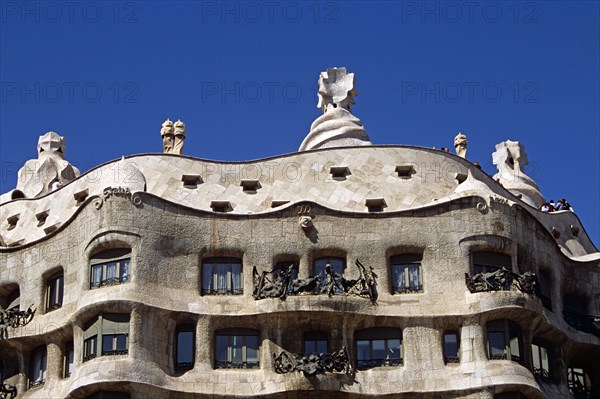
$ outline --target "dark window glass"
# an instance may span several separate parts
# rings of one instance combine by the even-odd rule
[[[512,270],[512,261],[509,255],[502,254],[494,252],[481,251],[477,252],[473,252],[472,256],[473,260],[473,273],[484,273],[493,272],[503,267],[509,270]]]
[[[313,332],[308,332],[304,334],[304,353],[329,353],[328,337],[326,333],[321,331],[315,331]]]
[[[122,392],[106,391],[100,391],[85,398],[88,399],[130,399],[130,395],[127,393]]]
[[[241,259],[231,258],[214,258],[204,260],[202,264],[202,295],[238,295],[243,294],[243,271]]]
[[[65,378],[70,376],[71,375],[73,371],[74,355],[73,343],[72,342],[68,344],[67,344],[65,348],[64,367],[64,376]]]
[[[343,275],[345,265],[345,261],[343,258],[327,257],[319,258],[314,261],[314,276],[318,275],[324,272],[326,268],[327,264],[330,264],[334,272],[340,275]]]
[[[317,286],[314,291],[315,294],[330,294],[342,295],[345,291],[342,282],[342,278],[345,267],[345,262],[344,258],[326,257],[314,259],[313,270],[314,268],[314,274],[317,280]]]
[[[216,368],[259,368],[259,342],[258,331],[247,329],[232,329],[230,330],[221,330],[216,332],[215,337],[215,354]]]
[[[29,387],[32,388],[40,386],[44,384],[46,379],[46,375],[47,355],[46,346],[41,346],[32,351],[30,359],[31,365],[31,371],[29,383]]]
[[[355,333],[355,343],[357,358],[357,368],[360,370],[376,367],[401,365],[403,360],[401,331],[393,328],[371,328],[373,329],[360,330]]]
[[[444,358],[446,363],[459,363],[459,338],[457,333],[453,331],[448,331],[444,333],[443,340],[445,341],[443,342],[444,348],[443,346]]]
[[[130,314],[124,314],[104,313],[94,318],[88,322],[84,329],[84,355],[83,360],[84,362],[94,358],[99,355],[124,355],[128,353],[129,324],[130,318]]]
[[[588,370],[582,367],[576,367],[570,366],[567,370],[567,378],[569,390],[573,394],[576,399],[585,399],[592,398],[591,394],[592,392],[592,382],[590,374]]]
[[[547,274],[543,272],[538,272],[537,277],[536,294],[540,299],[544,307],[548,309],[548,310],[552,310],[551,292],[551,288],[549,280]]]
[[[178,326],[176,333],[176,354],[175,365],[176,369],[181,370],[192,369],[194,365],[195,344],[194,341],[194,327],[191,325]]]
[[[522,358],[522,346],[521,329],[517,324],[505,319],[504,319],[487,322],[488,353],[489,359],[495,360],[506,359],[518,362],[521,362]]]

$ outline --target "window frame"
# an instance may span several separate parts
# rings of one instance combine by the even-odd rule
[[[575,395],[584,393],[583,394],[587,395],[587,398],[591,398],[592,388],[593,387],[591,374],[589,369],[583,365],[580,364],[570,365],[567,368],[567,387],[571,393],[578,398],[582,397]],[[582,381],[579,381],[583,390],[573,391],[575,379],[572,380],[571,377],[575,375],[575,370],[579,370],[582,372],[577,374],[581,377]]]
[[[173,358],[175,370],[180,371],[190,370],[194,368],[195,362],[196,338],[195,330],[196,330],[194,325],[190,323],[176,325],[175,333],[174,354]],[[180,341],[178,336],[183,333],[192,333],[191,352],[191,362],[180,362],[179,355]]]
[[[402,330],[398,328],[388,327],[375,327],[355,331],[354,336],[354,347],[356,355],[356,366],[357,370],[364,370],[381,367],[395,367],[403,365],[403,359],[404,352],[403,345]],[[385,359],[375,359],[373,344],[376,341],[384,341],[384,346],[383,350],[386,354]],[[389,354],[391,350],[390,341],[398,339],[399,343],[398,349],[399,351],[399,358],[395,359],[390,359]],[[368,359],[360,360],[359,342],[368,342],[368,350],[369,354]]]
[[[259,331],[254,329],[242,328],[238,328],[236,329],[224,329],[215,331],[214,336],[214,348],[215,352],[214,359],[215,360],[214,367],[216,369],[256,369],[260,368],[260,348],[261,344]],[[248,363],[248,338],[250,337],[256,338],[256,348],[252,348],[256,350],[256,362]],[[218,347],[219,343],[219,337],[227,338],[227,360],[219,360],[219,351]],[[241,361],[234,361],[233,346],[232,341],[235,336],[241,338],[240,352]]]
[[[422,260],[422,254],[418,253],[407,253],[393,256],[390,257],[391,290],[392,294],[401,294],[420,293],[424,292]],[[416,267],[417,273],[417,283],[415,286],[411,281],[411,272]],[[399,280],[395,277],[402,275],[402,285],[398,284]]]
[[[98,252],[90,257],[89,267],[90,277],[90,289],[95,289],[110,286],[122,284],[130,281],[132,273],[132,249],[127,247],[110,249]],[[99,270],[100,279],[96,278],[98,274],[96,270]],[[114,272],[109,272],[112,268],[114,264]]]
[[[30,372],[29,379],[28,388],[31,389],[43,386],[45,384],[47,371],[47,349],[46,345],[40,345],[31,351],[29,359],[30,361]],[[39,367],[35,366],[39,363]],[[35,378],[37,374],[39,378]]]
[[[129,313],[102,313],[89,320],[84,329],[83,342],[82,361],[85,362],[101,356],[128,355],[129,345],[129,339],[131,316]],[[124,348],[119,347],[119,338],[124,339]],[[105,343],[110,341],[110,349],[106,349]],[[123,328],[126,323],[127,331]]]
[[[243,295],[244,287],[244,270],[242,259],[234,257],[211,257],[202,260],[201,267],[201,295]],[[225,290],[218,288],[220,276],[225,276],[226,284]],[[238,287],[234,280],[237,273],[234,269],[233,265],[239,266]],[[210,274],[204,269],[211,267]],[[220,270],[223,265],[224,267]]]
[[[487,322],[486,325],[487,352],[489,360],[510,360],[522,364],[524,360],[522,327],[520,325],[508,319],[495,319]],[[492,341],[489,334],[494,333],[496,337],[500,337],[503,342],[503,352],[500,356],[491,354],[493,350]],[[512,353],[513,351],[513,334],[516,330],[517,345],[518,355]]]
[[[46,313],[56,310],[62,307],[64,296],[64,272],[61,271],[54,274],[46,280]]]
[[[64,348],[63,367],[63,378],[68,378],[71,376],[74,369],[74,345],[72,341],[66,343]]]
[[[552,359],[550,351],[550,346],[544,341],[534,338],[531,344],[531,352],[532,356],[531,361],[531,369],[533,374],[537,377],[550,381],[552,378]],[[543,359],[542,350],[545,351],[546,357],[546,361],[547,365],[544,369],[544,363]],[[535,367],[536,359],[540,367],[539,368]]]
[[[451,363],[451,364],[460,363],[460,337],[459,333],[455,330],[445,330],[442,335],[442,346],[445,365]],[[446,337],[452,335],[456,337],[456,356],[450,356],[448,352],[447,346]]]

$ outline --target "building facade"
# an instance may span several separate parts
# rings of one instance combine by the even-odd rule
[[[547,212],[537,209],[544,200],[534,182],[522,171],[528,160],[521,144],[508,141],[497,145],[493,158],[499,173],[491,177],[466,158],[466,136],[456,136],[457,154],[421,147],[372,144],[362,125],[350,110],[355,93],[354,76],[341,68],[320,74],[319,106],[323,111],[297,152],[255,161],[225,163],[183,156],[184,123],[166,121],[161,131],[165,153],[132,156],[109,162],[82,175],[64,159],[64,139],[52,132],[39,139],[37,160],[29,161],[20,172],[18,188],[0,197],[0,303],[1,307],[0,372],[3,397],[30,398],[362,398],[600,398],[600,256],[574,211]]]

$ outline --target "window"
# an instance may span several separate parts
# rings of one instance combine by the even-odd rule
[[[510,256],[503,254],[494,252],[482,251],[472,253],[473,267],[473,273],[484,273],[493,272],[503,267],[509,270],[512,270],[512,260]]]
[[[459,347],[460,343],[458,333],[454,331],[445,331],[443,337],[443,350],[445,363],[459,363]]]
[[[543,306],[552,312],[551,291],[551,286],[547,274],[541,271],[537,274],[537,278],[536,293],[538,297],[539,297],[541,301]]]
[[[236,258],[211,258],[203,261],[202,268],[202,295],[239,295],[243,294],[243,273],[241,260]]]
[[[215,364],[216,368],[259,368],[259,336],[258,331],[249,329],[229,329],[217,331],[215,335]]]
[[[90,282],[90,288],[95,288],[123,283],[129,281],[130,277],[130,269],[131,249],[127,248],[121,248],[104,251],[93,256],[90,263],[91,267]]]
[[[487,325],[488,351],[489,360],[507,359],[518,362],[521,362],[522,345],[521,330],[517,324],[505,319],[489,321]]]
[[[329,349],[328,338],[327,333],[320,331],[312,331],[304,334],[303,340],[304,344],[304,348],[303,349],[305,354],[316,353],[329,353]]]
[[[568,385],[570,392],[574,395],[576,399],[584,399],[591,398],[592,383],[591,380],[589,370],[581,367],[574,367],[570,366],[567,370],[567,379]]]
[[[546,379],[550,379],[550,365],[547,346],[541,342],[534,339],[531,346],[532,354],[532,370],[535,376],[539,376]]]
[[[176,370],[187,370],[192,369],[194,365],[195,345],[195,341],[194,326],[189,324],[177,326],[176,330],[175,361],[175,366]]]
[[[44,384],[46,379],[46,373],[47,355],[46,346],[41,346],[32,351],[30,358],[31,370],[29,383],[29,387],[32,388],[40,386]]]
[[[51,312],[49,311],[55,310],[61,307],[63,302],[64,286],[64,276],[62,272],[56,274],[49,278],[47,282],[46,293],[46,312]]]
[[[391,258],[392,286],[392,293],[396,294],[403,293],[410,293],[423,292],[421,265],[422,255],[418,254],[403,254]]]
[[[362,370],[376,367],[389,366],[397,366],[402,364],[403,360],[401,330],[393,328],[373,328],[369,329],[361,330],[355,332],[355,341],[357,364],[357,369]]]
[[[342,275],[344,271],[345,265],[345,261],[343,258],[327,257],[322,257],[324,258],[319,258],[314,261],[314,276],[318,275],[325,271],[327,264],[330,264],[334,272]]]
[[[70,377],[73,371],[74,355],[74,353],[73,342],[69,342],[65,347],[64,368],[64,376],[65,378]]]
[[[117,355],[124,355],[128,353],[129,335],[129,326],[130,314],[122,314],[104,313],[89,321],[84,330],[83,357],[84,362],[92,359],[98,356]]]
[[[527,399],[527,397],[519,392],[504,392],[506,393],[502,393],[494,395],[494,399]]]

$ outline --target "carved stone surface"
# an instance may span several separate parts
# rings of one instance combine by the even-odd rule
[[[255,267],[253,271],[253,279],[254,285],[253,296],[256,300],[267,298],[279,298],[284,299],[290,295],[312,294],[319,295],[353,295],[371,299],[374,304],[378,298],[376,276],[371,266],[368,270],[357,258],[355,263],[360,273],[360,278],[350,281],[334,271],[329,263],[319,275],[305,279],[292,279],[292,274],[296,265],[292,264],[286,269],[280,268],[269,271],[264,271],[259,274]]]
[[[495,291],[508,291],[514,289],[520,290],[522,292],[532,296],[535,292],[536,276],[534,272],[526,272],[520,275],[509,270],[504,267],[493,272],[481,273],[477,273],[473,275],[465,274],[466,284],[471,293]]]
[[[524,169],[528,162],[527,154],[523,145],[518,142],[507,140],[496,145],[496,150],[492,155],[493,163],[497,166],[498,172],[493,177],[507,189],[515,195],[522,194],[521,199],[528,204],[537,208],[545,201],[539,190],[537,184],[525,173]]]
[[[3,383],[0,387],[0,399],[12,399],[16,397],[17,393],[17,388],[13,385]]]
[[[37,147],[38,153],[38,159],[28,160],[18,173],[17,190],[19,190],[28,198],[38,197],[51,192],[53,183],[58,182],[61,186],[77,178],[80,174],[79,170],[64,159],[66,146],[65,139],[54,132],[48,132],[39,138]]]
[[[312,376],[318,374],[334,372],[348,374],[352,374],[353,372],[348,353],[344,345],[340,350],[332,353],[321,353],[299,354],[283,351],[278,354],[273,354],[274,364],[274,370],[278,373],[287,373],[295,371],[303,372],[305,376]]]
[[[319,81],[318,106],[323,111],[323,115],[316,119],[311,126],[310,131],[300,146],[299,151],[302,151],[319,148],[362,145],[371,145],[370,139],[358,118],[351,114],[350,109],[354,102],[354,97],[358,94],[354,84],[354,74],[346,72],[346,68],[332,68],[320,74]]]
[[[460,131],[454,139],[454,145],[456,152],[457,155],[462,158],[466,159],[467,145],[467,137],[463,134]]]
[[[23,311],[15,309],[0,310],[0,338],[7,338],[7,331],[8,327],[16,328],[27,325],[32,319],[36,311],[32,304],[27,310]]]

